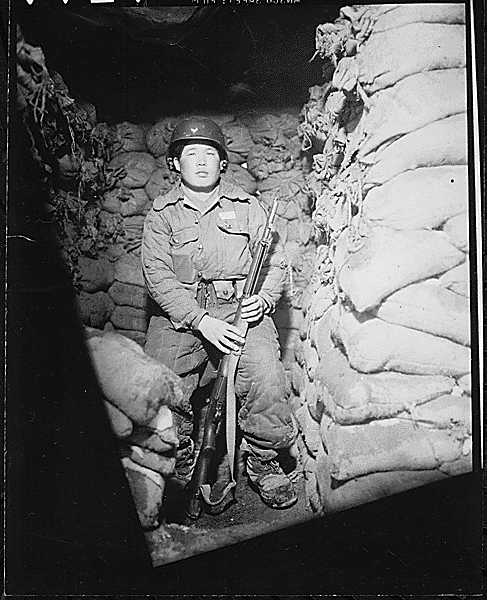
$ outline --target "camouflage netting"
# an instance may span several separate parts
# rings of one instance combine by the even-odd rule
[[[316,54],[331,61],[334,68],[330,81],[310,89],[310,99],[303,109],[304,121],[299,127],[304,149],[312,153],[313,169],[306,179],[314,198],[313,224],[320,232],[316,266],[306,296],[291,383],[300,405],[295,414],[300,425],[308,501],[316,511],[341,509],[434,480],[469,471],[472,467],[470,324],[468,278],[468,216],[465,60],[465,20],[463,4],[443,5],[344,6],[336,22],[318,26],[316,34]]]

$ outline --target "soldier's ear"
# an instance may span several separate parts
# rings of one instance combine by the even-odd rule
[[[181,172],[180,169],[180,160],[176,157],[175,156],[172,160],[174,169],[176,171],[179,173]]]
[[[227,160],[224,160],[220,161],[220,171],[221,173],[225,173],[228,167],[228,162]]]

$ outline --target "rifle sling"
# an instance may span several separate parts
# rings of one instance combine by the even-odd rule
[[[234,473],[235,465],[236,443],[236,426],[237,414],[235,387],[235,377],[238,364],[241,354],[241,349],[238,354],[233,353],[229,356],[226,396],[226,442],[231,481],[227,485],[219,498],[215,500],[211,500],[211,486],[208,484],[203,484],[200,488],[201,495],[206,503],[211,506],[215,506],[221,503],[227,495],[236,485]],[[245,335],[248,327],[245,322],[243,326],[245,330],[244,335]]]

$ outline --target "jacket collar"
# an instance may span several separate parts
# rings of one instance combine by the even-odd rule
[[[234,200],[249,202],[252,196],[246,192],[239,186],[224,180],[220,180],[219,187],[219,197]],[[169,205],[174,205],[180,201],[184,201],[184,194],[180,183],[165,195],[156,197],[153,203],[153,209],[158,211]]]

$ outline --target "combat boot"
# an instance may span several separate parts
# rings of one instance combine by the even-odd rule
[[[265,460],[249,452],[246,458],[246,468],[251,487],[259,494],[263,502],[272,508],[281,509],[288,508],[295,504],[298,499],[297,493],[292,482],[282,469],[277,460]]]

